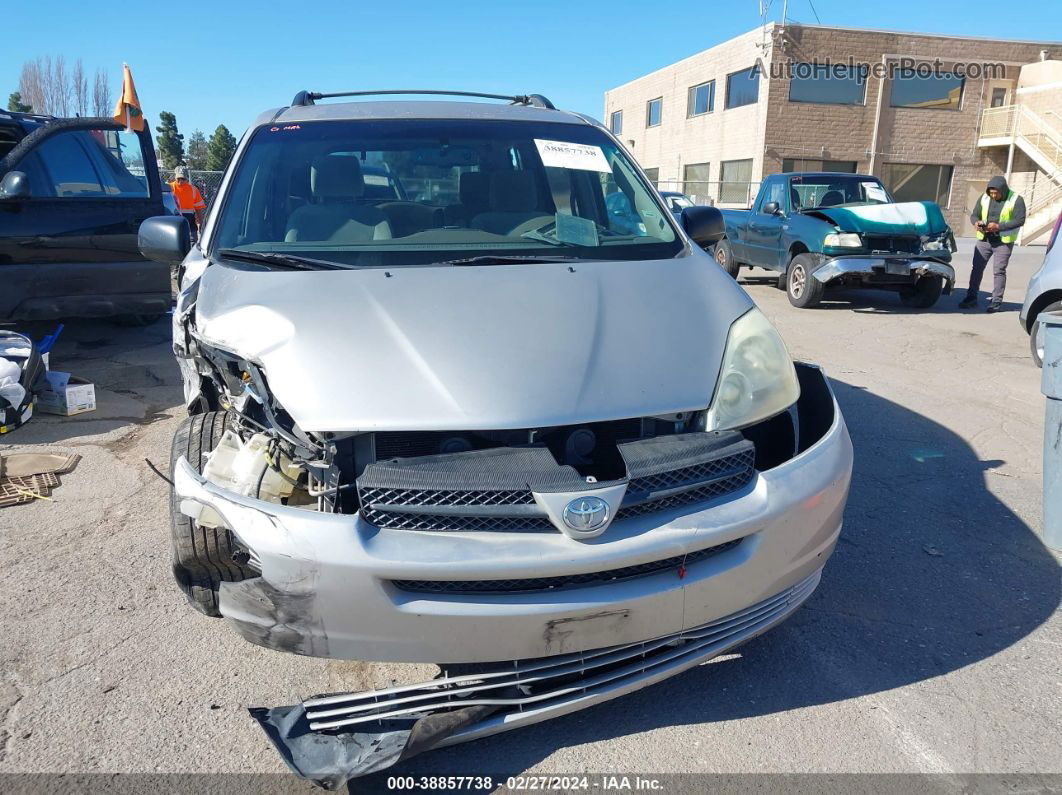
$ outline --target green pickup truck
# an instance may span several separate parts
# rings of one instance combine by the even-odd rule
[[[877,177],[847,173],[787,173],[766,177],[751,210],[722,210],[727,236],[714,246],[715,260],[735,278],[743,265],[779,272],[779,286],[784,285],[791,303],[799,308],[815,307],[823,298],[826,288],[836,286],[880,289],[898,292],[905,306],[928,309],[953,288],[955,273],[950,261],[955,248],[954,237],[935,202],[896,203]]]

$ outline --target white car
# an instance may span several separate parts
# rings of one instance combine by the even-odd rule
[[[1043,330],[1037,319],[1042,312],[1062,310],[1062,247],[1055,246],[1062,223],[1062,214],[1059,215],[1049,240],[1041,267],[1030,279],[1022,309],[1019,316],[1021,324],[1030,335],[1030,348],[1032,357],[1037,366],[1042,366],[1044,351],[1044,337]]]

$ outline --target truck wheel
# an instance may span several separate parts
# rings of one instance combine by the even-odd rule
[[[786,289],[789,300],[792,305],[799,308],[810,308],[816,306],[821,302],[824,292],[824,285],[812,276],[812,272],[815,262],[814,258],[807,254],[799,254],[792,259],[789,265],[786,276]]]
[[[733,278],[737,278],[740,266],[734,259],[731,247],[727,239],[723,238],[716,243],[714,247],[714,257],[717,263]]]
[[[908,307],[922,309],[932,307],[938,300],[942,293],[944,282],[942,277],[934,275],[920,277],[915,285],[901,290],[900,297],[903,304]]]
[[[1030,331],[1030,351],[1034,362],[1037,366],[1042,368],[1043,364],[1044,347],[1045,341],[1042,325],[1037,320],[1038,316],[1031,318]],[[1040,313],[1062,310],[1062,301],[1056,301],[1040,310]]]
[[[176,580],[192,606],[207,616],[219,617],[218,590],[221,582],[236,582],[257,576],[256,572],[235,562],[233,555],[239,548],[233,534],[227,529],[201,527],[193,520],[181,513],[176,495],[171,486],[171,525],[173,552],[173,572]],[[171,454],[171,479],[178,457],[185,456],[195,471],[200,473],[203,463],[203,455],[212,451],[223,435],[227,424],[227,414],[223,412],[210,412],[192,416],[179,427],[173,439]]]

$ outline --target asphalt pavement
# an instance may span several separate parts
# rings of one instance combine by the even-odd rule
[[[1060,773],[1062,712],[1060,558],[1040,544],[1043,398],[1016,310],[1044,249],[1028,248],[1014,254],[1004,312],[959,311],[960,290],[928,311],[906,310],[893,294],[854,291],[837,295],[817,310],[794,310],[782,291],[743,272],[746,289],[779,328],[795,358],[823,364],[832,380],[856,448],[856,466],[842,538],[815,595],[788,622],[731,654],[651,688],[565,718],[415,758],[390,774],[653,773],[874,772],[937,773],[943,781],[965,773]],[[290,704],[313,694],[376,687],[432,675],[431,667],[338,662],[287,655],[248,645],[223,623],[194,613],[170,578],[166,485],[145,463],[167,468],[170,440],[182,417],[180,378],[170,350],[168,319],[145,329],[120,328],[103,321],[71,321],[52,357],[52,368],[72,371],[95,382],[99,409],[70,419],[41,415],[0,442],[3,450],[46,448],[80,453],[82,460],[49,500],[0,510],[0,772],[118,773],[123,772],[274,773],[284,786],[300,789],[246,708]],[[969,270],[969,240],[955,259],[963,281]],[[383,787],[380,775],[358,787]]]

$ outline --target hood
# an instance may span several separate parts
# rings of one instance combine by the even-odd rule
[[[933,235],[946,232],[949,228],[938,205],[932,202],[925,201],[857,206],[818,208],[808,213],[823,217],[838,226],[841,231],[885,235]]]
[[[1004,176],[998,175],[991,178],[988,183],[985,190],[986,194],[989,189],[995,188],[999,190],[1005,198],[1009,192],[1009,186]]]
[[[310,431],[471,430],[540,427],[705,409],[712,397],[730,325],[753,305],[750,299],[708,256],[696,250],[691,256],[658,261],[401,268],[310,272],[256,271],[212,264],[203,274],[196,309],[197,333],[206,341],[262,365],[271,392],[302,429]]]

